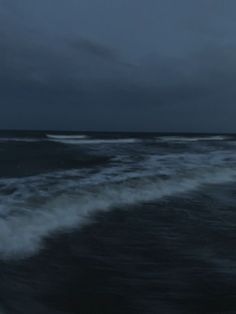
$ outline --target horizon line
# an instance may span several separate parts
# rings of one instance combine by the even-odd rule
[[[125,133],[142,134],[140,133],[151,134],[157,133],[160,134],[186,134],[191,135],[189,134],[198,135],[226,135],[236,135],[236,131],[235,133],[229,132],[202,132],[190,131],[192,132],[186,131],[125,131],[109,131],[105,130],[101,131],[91,130],[65,130],[45,129],[20,129],[16,128],[18,129],[0,129],[0,132],[40,132],[49,133],[47,132],[56,133]]]

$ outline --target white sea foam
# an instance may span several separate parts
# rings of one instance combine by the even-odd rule
[[[187,137],[181,136],[160,136],[162,137],[157,137],[155,138],[159,141],[176,142],[190,142],[207,141],[220,141],[229,140],[232,138],[229,136],[209,136],[193,137],[185,136]]]
[[[55,139],[51,139],[52,141],[64,144],[79,145],[87,144],[91,145],[102,144],[129,144],[137,142],[137,139],[128,138],[124,139],[90,139],[86,140],[82,139],[59,139],[53,138]]]
[[[0,180],[0,193],[2,194],[0,206],[0,257],[5,258],[13,258],[33,254],[43,246],[42,240],[47,236],[56,232],[79,227],[90,221],[93,213],[99,210],[105,210],[161,199],[161,198],[191,191],[199,188],[205,184],[215,184],[236,181],[236,173],[235,160],[233,152],[213,152],[209,154],[174,154],[162,156],[149,156],[139,164],[131,165],[114,165],[91,174],[88,170],[74,170],[42,175],[28,178]],[[4,195],[4,189],[8,188],[13,193]]]
[[[88,138],[90,136],[84,135],[61,135],[51,134],[47,134],[46,136],[51,139],[61,140],[82,139]]]
[[[11,207],[15,208],[30,202],[31,203],[37,200],[46,200],[62,194],[70,194],[70,191],[79,192],[81,189],[107,183],[115,183],[125,181],[131,179],[153,176],[158,178],[163,176],[176,177],[183,175],[188,172],[201,171],[207,171],[212,168],[217,167],[226,167],[234,169],[236,161],[234,152],[228,151],[222,152],[216,151],[208,153],[176,153],[161,155],[149,155],[140,161],[131,162],[130,159],[124,159],[120,156],[121,162],[117,163],[116,158],[113,163],[109,163],[109,167],[99,168],[96,170],[92,168],[64,170],[28,177],[18,178],[0,179],[0,205],[5,208],[4,212],[8,212]],[[0,214],[3,212],[0,209]]]

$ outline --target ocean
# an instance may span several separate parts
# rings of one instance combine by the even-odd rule
[[[117,133],[29,132],[1,131],[0,136],[0,314],[171,314],[236,314],[236,135],[208,135],[143,133]]]

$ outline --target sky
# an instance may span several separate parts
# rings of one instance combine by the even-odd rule
[[[188,132],[236,133],[236,35],[236,0],[69,0],[0,0],[0,129],[72,130],[85,131]]]

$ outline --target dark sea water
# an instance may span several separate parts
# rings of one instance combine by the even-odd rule
[[[236,313],[236,137],[232,135],[191,135],[80,133],[0,132],[0,314],[179,314]]]

